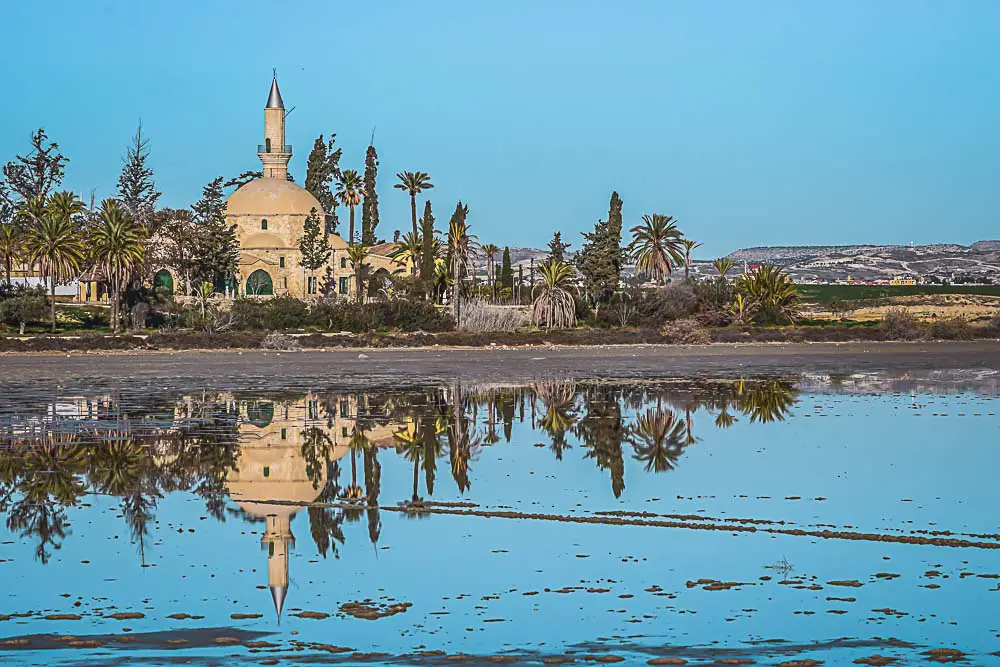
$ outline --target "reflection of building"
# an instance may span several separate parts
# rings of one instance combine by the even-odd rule
[[[302,508],[301,503],[315,502],[327,481],[326,463],[341,459],[348,451],[348,438],[340,437],[339,423],[331,427],[317,418],[317,401],[308,396],[300,401],[276,403],[268,401],[253,401],[241,405],[241,419],[238,433],[240,452],[236,470],[230,471],[227,484],[230,495],[247,514],[266,523],[260,545],[267,554],[268,583],[274,603],[276,614],[280,617],[289,582],[288,564],[289,552],[295,543],[290,525],[293,515]],[[306,455],[317,443],[321,443],[322,456],[320,464],[310,463]]]

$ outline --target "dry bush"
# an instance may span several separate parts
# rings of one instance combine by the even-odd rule
[[[959,317],[935,319],[930,325],[930,337],[934,339],[943,340],[968,340],[975,337],[975,332],[966,320]]]
[[[499,306],[476,300],[462,303],[460,330],[483,332],[512,332],[527,326],[530,321],[527,314],[523,309],[506,306]]]
[[[268,334],[261,343],[261,348],[272,350],[290,351],[302,349],[299,342],[296,338],[289,335],[273,331]]]
[[[701,327],[698,322],[692,319],[682,319],[670,322],[664,325],[661,330],[661,334],[664,342],[672,344],[701,345],[711,343],[711,337],[708,331]]]
[[[902,308],[887,310],[880,325],[887,340],[915,340],[922,337],[923,329],[918,318]]]

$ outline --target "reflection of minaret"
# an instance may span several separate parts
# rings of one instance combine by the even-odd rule
[[[320,494],[326,482],[326,465],[310,465],[306,458],[307,439],[319,429],[322,437],[317,440],[328,444],[321,456],[322,461],[335,461],[347,453],[348,445],[316,417],[316,402],[307,397],[303,400],[275,404],[264,400],[241,405],[241,422],[239,426],[240,456],[235,469],[229,472],[227,484],[230,495],[247,515],[264,520],[265,527],[260,546],[267,554],[268,584],[279,620],[289,586],[289,556],[296,543],[290,527],[292,518],[306,503],[313,502]]]

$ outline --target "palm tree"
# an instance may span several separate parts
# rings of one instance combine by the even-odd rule
[[[355,243],[355,207],[360,204],[362,196],[367,196],[363,188],[363,180],[359,173],[355,170],[348,169],[341,172],[337,184],[336,197],[339,202],[349,207],[350,213],[350,222],[348,243],[351,244]]]
[[[25,254],[24,240],[20,231],[14,223],[10,222],[8,223],[0,224],[0,257],[2,257],[4,264],[6,283],[9,287],[12,283],[12,271],[13,265],[21,262]]]
[[[479,246],[476,236],[469,233],[469,226],[465,220],[465,214],[450,222],[448,237],[448,253],[450,260],[450,271],[453,282],[453,295],[456,324],[460,324],[461,320],[460,299],[463,278],[469,267],[471,261]],[[466,206],[465,210],[467,215],[468,208]]]
[[[71,193],[56,193],[44,208],[38,200],[28,205],[32,222],[25,239],[28,263],[38,264],[43,277],[50,282],[52,332],[56,329],[55,287],[57,282],[71,278],[77,274],[84,257],[84,248],[80,232],[74,217],[85,210],[82,202]]]
[[[793,323],[798,315],[799,294],[789,275],[781,267],[764,265],[747,275],[741,276],[737,282],[737,290],[753,307],[757,315],[766,322],[781,323]]]
[[[496,298],[495,282],[494,278],[495,260],[495,255],[499,252],[499,248],[493,244],[483,244],[481,247],[481,251],[487,260],[487,278],[493,298]]]
[[[685,280],[690,277],[689,273],[691,264],[691,252],[704,244],[685,238],[680,241],[684,249],[684,258]]]
[[[532,318],[537,326],[543,325],[553,328],[568,328],[576,325],[576,308],[574,299],[571,293],[574,270],[568,263],[554,259],[543,263],[539,267],[542,280],[533,290]]]
[[[730,257],[722,257],[714,260],[713,265],[718,272],[720,277],[724,279],[726,278],[727,274],[735,268],[736,264]]]
[[[96,266],[103,270],[112,292],[112,311],[111,315],[112,333],[117,333],[120,320],[120,306],[123,287],[143,262],[145,253],[145,230],[116,200],[108,199],[102,202],[96,226],[91,235],[91,255]]]
[[[407,232],[401,239],[401,246],[390,255],[393,259],[404,264],[410,263],[413,268],[419,267],[421,250],[422,250],[422,240],[419,235],[415,235],[411,232]]]
[[[348,257],[354,269],[355,273],[357,288],[356,300],[360,303],[364,294],[363,290],[365,275],[369,266],[366,261],[368,254],[368,248],[360,244],[352,244],[348,249]]]
[[[681,263],[683,259],[682,250],[682,236],[672,217],[659,214],[643,215],[643,224],[632,228],[633,239],[628,250],[634,254],[638,270],[660,284],[671,274],[672,267]]]
[[[396,173],[397,179],[400,181],[394,185],[394,188],[407,191],[411,199],[412,232],[415,236],[418,235],[416,204],[416,196],[423,191],[434,187],[430,180],[429,174],[422,172],[411,172],[405,171]]]
[[[563,451],[571,447],[566,441],[566,434],[575,424],[577,417],[575,409],[576,390],[575,383],[569,382],[549,381],[536,382],[533,386],[536,399],[542,402],[545,412],[539,423],[541,427],[552,439],[551,449],[555,454],[557,460],[562,460]]]

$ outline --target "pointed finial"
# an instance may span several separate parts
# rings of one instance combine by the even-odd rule
[[[287,590],[287,586],[270,586],[270,589],[278,621],[280,625],[281,614]]]
[[[284,109],[283,101],[281,97],[276,78],[276,69],[274,69],[272,82],[266,108],[271,108]]]

